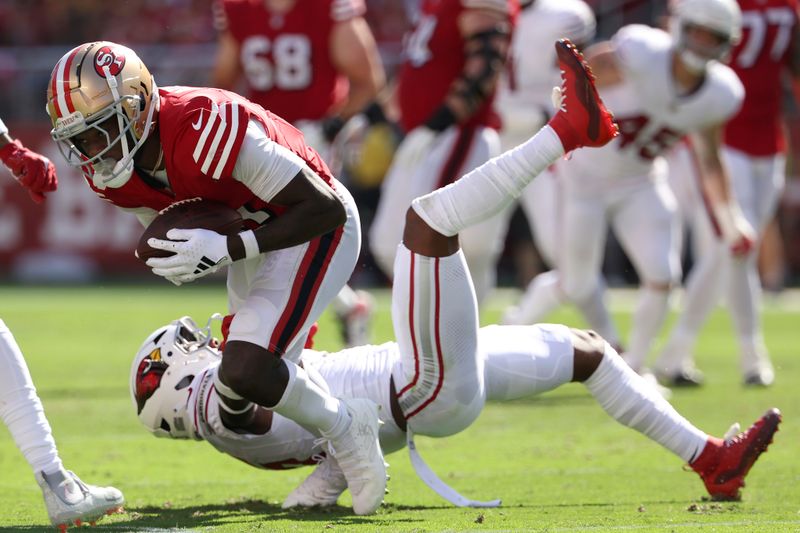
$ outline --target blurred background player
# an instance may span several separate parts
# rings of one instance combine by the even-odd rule
[[[307,144],[317,150],[337,175],[339,164],[333,163],[343,155],[334,152],[332,144],[348,120],[366,108],[385,85],[385,74],[373,35],[363,16],[366,9],[363,0],[218,0],[214,5],[215,23],[219,32],[218,49],[212,80],[213,86],[235,91],[243,78],[248,99],[289,121],[303,132]],[[372,299],[366,291],[355,291],[346,285],[333,301],[333,309],[341,324],[345,343],[350,346],[368,342],[368,328],[373,306]]]
[[[423,0],[413,31],[406,37],[403,63],[399,71],[396,98],[400,113],[400,123],[406,134],[396,153],[383,184],[378,207],[369,235],[369,244],[377,263],[388,276],[392,275],[395,254],[402,235],[404,213],[414,198],[452,182],[500,152],[498,133],[499,119],[493,108],[495,86],[504,68],[513,25],[518,9],[517,0]],[[502,248],[507,216],[495,216],[465,230],[460,237],[480,303],[494,285],[496,259]]]
[[[591,42],[595,35],[596,25],[594,14],[589,6],[581,0],[533,0],[522,4],[512,40],[510,57],[506,74],[501,79],[497,96],[497,108],[502,118],[501,145],[505,151],[523,142],[554,113],[551,95],[552,87],[558,84],[559,74],[555,53],[550,53],[549,43],[566,36],[581,50]],[[522,192],[521,204],[530,224],[537,249],[547,264],[553,266],[557,265],[559,256],[558,244],[562,202],[562,185],[557,175],[558,161]],[[585,301],[576,302],[576,306],[592,328],[617,348],[620,344],[619,335],[603,302],[604,283],[601,279],[596,288]],[[537,301],[527,299],[507,309],[502,320],[503,324],[530,324],[545,317],[535,308]],[[534,279],[543,283],[556,272],[550,272]]]
[[[600,150],[578,152],[558,168],[564,180],[565,197],[562,257],[558,262],[559,275],[530,285],[541,313],[549,312],[565,297],[575,303],[596,292],[607,230],[609,224],[638,272],[641,287],[625,358],[635,371],[642,371],[651,346],[665,319],[670,291],[680,279],[678,244],[679,223],[674,196],[665,179],[665,163],[659,155],[688,133],[692,133],[705,184],[716,212],[725,218],[725,240],[741,254],[752,242],[752,229],[740,215],[729,190],[728,179],[719,151],[723,123],[738,110],[744,91],[734,72],[717,61],[725,56],[740,34],[741,16],[734,0],[683,0],[673,5],[674,36],[640,24],[622,27],[609,42],[599,43],[586,52],[595,73],[599,90],[620,124],[620,137]]]
[[[213,199],[240,211],[247,230],[227,236],[205,229],[171,229],[163,240],[150,239],[147,244],[173,254],[146,260],[154,273],[180,286],[227,267],[227,292],[230,315],[223,322],[229,338],[215,388],[234,402],[255,403],[273,409],[322,436],[329,444],[348,480],[356,514],[370,514],[381,504],[386,486],[386,465],[376,444],[378,427],[377,406],[368,402],[349,403],[330,396],[324,383],[313,382],[297,362],[311,327],[351,275],[360,248],[360,225],[354,200],[296,128],[272,113],[234,93],[214,88],[175,86],[160,88],[135,51],[108,41],[84,43],[68,52],[55,65],[47,91],[47,108],[53,125],[52,136],[67,161],[83,171],[86,183],[100,198],[136,215],[147,226],[162,209],[178,201],[200,198]]]
[[[800,75],[800,37],[798,33],[797,1],[792,0],[740,0],[743,28],[742,39],[732,52],[729,63],[744,85],[745,96],[742,108],[724,128],[722,155],[731,178],[731,190],[742,210],[742,214],[760,237],[774,216],[785,179],[786,142],[782,117],[782,76],[787,70],[794,76]],[[704,211],[696,211],[692,219],[692,237],[700,242],[699,254],[688,279],[682,312],[656,365],[660,379],[668,385],[700,385],[704,376],[696,369],[692,354],[696,338],[709,313],[718,302],[722,291],[736,331],[740,354],[740,367],[744,384],[768,386],[774,381],[774,372],[763,338],[759,314],[761,286],[757,268],[758,243],[742,257],[733,257],[726,243],[715,235],[719,228]]]
[[[0,417],[6,425],[14,441],[31,467],[42,491],[49,517],[53,525],[63,529],[74,524],[98,520],[106,514],[119,510],[124,503],[123,493],[112,487],[98,487],[85,484],[73,473],[64,469],[52,433],[23,355],[12,334],[4,322],[0,319]],[[0,119],[0,160],[37,203],[44,202],[45,194],[56,190],[57,178],[54,166],[47,158],[28,149],[18,140],[12,140],[4,123]]]

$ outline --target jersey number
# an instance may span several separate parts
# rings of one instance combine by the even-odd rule
[[[306,88],[311,84],[312,78],[311,53],[311,43],[306,35],[298,34],[285,34],[277,37],[273,40],[263,36],[255,36],[247,38],[242,44],[241,51],[241,60],[248,82],[252,89],[266,91],[274,88],[282,90],[301,90]]]
[[[420,67],[426,63],[431,59],[432,54],[429,48],[429,42],[434,32],[437,22],[435,17],[428,15],[424,15],[420,19],[415,29],[406,40],[405,49],[406,56],[411,65],[416,68]]]
[[[646,127],[649,122],[649,118],[645,116],[637,116],[633,117],[616,119],[619,126],[620,136],[620,141],[619,148],[622,149],[632,144],[639,148],[638,155],[644,159],[652,160],[674,144],[682,137],[682,134],[666,127],[659,130],[646,136],[642,134],[642,130]]]
[[[743,29],[748,29],[748,37],[741,48],[735,63],[742,68],[748,68],[752,67],[766,44],[768,26],[778,26],[769,53],[772,61],[780,61],[791,40],[792,30],[795,23],[795,14],[789,7],[779,7],[777,8],[768,8],[763,11],[743,11],[742,16],[742,23]]]

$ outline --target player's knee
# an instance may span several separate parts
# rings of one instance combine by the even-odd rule
[[[606,343],[605,339],[594,331],[588,330],[571,329],[574,355],[573,368],[573,376],[572,381],[582,382],[589,378],[596,370],[602,362],[606,349]]]
[[[564,296],[569,300],[573,302],[578,302],[583,301],[590,297],[596,288],[596,278],[592,276],[585,279],[571,279],[562,277],[561,282],[561,289]]]
[[[449,237],[439,233],[430,227],[416,212],[413,208],[409,207],[406,213],[406,218],[403,236],[403,243],[410,251],[431,257],[442,257],[454,254],[458,251],[459,247],[458,236],[453,236]]]

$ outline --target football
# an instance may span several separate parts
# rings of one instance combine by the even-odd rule
[[[176,202],[163,209],[143,232],[140,238],[136,249],[137,257],[143,261],[156,257],[167,257],[174,254],[167,251],[153,248],[148,245],[149,238],[167,239],[166,234],[170,229],[208,229],[224,235],[230,235],[240,232],[243,228],[243,220],[239,212],[225,204],[216,201],[199,198],[193,198]]]

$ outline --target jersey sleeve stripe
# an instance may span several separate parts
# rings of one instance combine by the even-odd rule
[[[206,153],[206,157],[201,167],[201,171],[203,174],[207,174],[215,155],[223,135],[227,129],[226,112],[227,106],[223,104],[219,109],[220,110],[217,129],[213,139]]]
[[[218,114],[219,112],[217,104],[213,101],[211,109],[208,119],[199,139],[193,153],[193,160],[198,163],[206,142],[207,138],[212,130]],[[201,116],[199,120],[202,120],[202,110],[200,110]]]
[[[232,102],[230,105],[230,112],[231,118],[230,127],[225,145],[216,167],[212,176],[212,179],[219,180],[230,156],[231,152],[238,135],[240,127],[240,115],[244,114],[244,110],[240,110],[237,102]]]
[[[462,0],[463,7],[470,9],[481,9],[496,12],[507,16],[510,15],[510,10],[508,0]]]
[[[366,6],[364,0],[334,0],[331,4],[331,17],[333,21],[340,22],[345,21],[365,14],[366,10]]]

